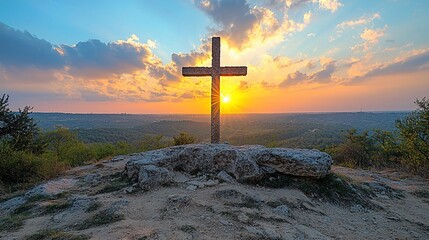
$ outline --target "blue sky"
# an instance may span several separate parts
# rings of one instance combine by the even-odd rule
[[[181,66],[210,64],[210,36],[222,36],[222,64],[227,65],[247,65],[249,69],[248,77],[224,78],[223,94],[231,97],[235,112],[294,112],[317,111],[354,111],[362,108],[372,111],[413,109],[413,100],[427,96],[429,57],[429,28],[428,21],[429,1],[423,0],[259,0],[179,0],[159,1],[155,0],[135,1],[18,1],[0,0],[0,89],[11,96],[14,108],[32,104],[36,111],[166,113],[208,113],[210,78],[183,79],[180,72]]]
[[[205,35],[206,27],[210,22],[209,18],[193,6],[192,1],[179,0],[175,1],[166,1],[150,0],[140,1],[136,0],[130,1],[115,1],[109,0],[99,1],[87,1],[83,0],[71,1],[57,0],[37,1],[33,0],[21,1],[3,1],[0,11],[0,18],[2,22],[17,29],[26,30],[37,36],[54,44],[73,44],[90,39],[98,39],[104,42],[110,42],[127,38],[134,33],[142,39],[155,39],[162,48],[163,61],[171,60],[169,55],[175,52],[187,52],[193,49],[195,44],[199,44],[199,39]]]

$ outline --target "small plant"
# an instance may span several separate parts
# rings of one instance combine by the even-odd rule
[[[179,226],[179,230],[180,230],[187,233],[193,234],[197,230],[194,226],[190,225],[184,225],[180,227]]]
[[[42,230],[32,235],[28,236],[23,239],[28,240],[45,240],[49,239],[64,240],[83,240],[90,239],[90,237],[85,235],[77,235],[77,236],[70,233],[62,232],[64,231],[49,229],[45,229],[47,230]]]
[[[49,205],[45,207],[44,208],[43,213],[46,214],[51,214],[59,212],[64,210],[73,206],[74,205],[70,202],[59,202],[61,203],[56,203]]]
[[[100,194],[113,192],[118,191],[127,186],[128,186],[128,184],[127,182],[120,179],[112,182],[111,182],[103,187],[103,188],[97,191],[96,194]]]
[[[0,221],[0,232],[7,231],[9,232],[17,230],[23,226],[24,225],[24,221],[26,220],[28,216],[24,214],[14,214],[12,215],[7,217]]]
[[[110,212],[106,210],[102,211],[100,211],[100,212],[85,220],[75,228],[78,230],[82,230],[102,225],[104,225],[112,223],[123,220],[124,218],[123,214],[118,214]]]
[[[429,191],[427,190],[416,190],[418,191],[414,191],[412,194],[418,197],[423,198],[429,199]]]
[[[28,214],[30,210],[34,208],[35,206],[36,208],[36,204],[33,202],[29,202],[25,203],[20,206],[13,211],[13,214],[17,215],[18,214]]]
[[[41,194],[37,194],[35,195],[34,195],[28,198],[27,201],[27,202],[31,203],[32,202],[36,202],[50,199],[50,196]]]
[[[92,202],[85,211],[88,212],[92,212],[98,210],[102,205],[101,203],[97,202]]]

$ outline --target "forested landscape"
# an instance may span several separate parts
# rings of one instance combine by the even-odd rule
[[[6,192],[38,181],[55,177],[71,167],[82,165],[117,155],[151,150],[176,145],[199,142],[209,142],[210,124],[208,115],[159,115],[93,114],[41,113],[31,113],[31,107],[26,107],[18,112],[12,112],[9,107],[9,100],[6,94],[0,100],[0,183]],[[364,112],[330,113],[262,114],[222,115],[221,140],[234,145],[258,144],[270,147],[313,148],[328,152],[334,158],[334,164],[352,167],[380,169],[391,168],[416,174],[426,177],[429,169],[429,102],[426,98],[416,101],[416,110],[412,112]]]

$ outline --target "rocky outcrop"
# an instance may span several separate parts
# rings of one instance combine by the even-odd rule
[[[191,174],[203,173],[220,174],[225,178],[229,175],[239,181],[252,180],[257,179],[269,173],[278,172],[298,176],[320,178],[324,177],[329,171],[332,164],[332,158],[327,154],[317,150],[299,149],[277,148],[267,148],[259,145],[245,146],[236,146],[225,144],[191,144],[187,145],[171,147],[142,153],[134,155],[126,164],[126,175],[139,184],[142,189],[149,189],[159,185],[165,184],[173,179],[174,171],[185,172]]]

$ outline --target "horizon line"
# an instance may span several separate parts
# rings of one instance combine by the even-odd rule
[[[399,113],[404,112],[402,113],[411,112],[415,110],[375,110],[373,111],[317,111],[295,112],[257,112],[235,113],[221,113],[221,115],[272,115],[293,114],[322,114],[345,113]],[[31,113],[46,114],[60,114],[93,115],[210,115],[210,113],[125,113],[105,113],[83,112],[53,112],[35,111]]]

